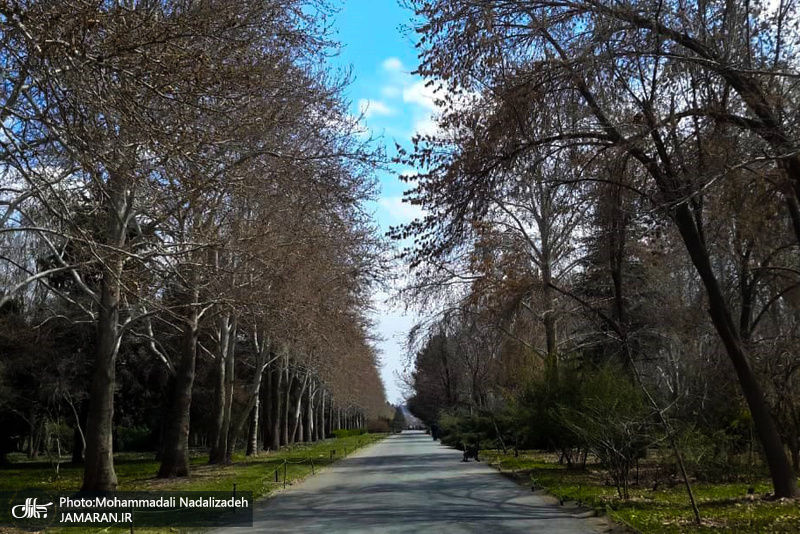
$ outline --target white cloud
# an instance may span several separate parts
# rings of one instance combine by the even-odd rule
[[[428,86],[425,81],[418,81],[403,90],[403,101],[409,103],[418,105],[432,111],[436,109],[435,101],[437,96],[434,93],[434,86]]]
[[[396,112],[381,100],[361,99],[359,102],[359,109],[361,114],[368,118],[372,116],[387,116],[392,115]]]
[[[402,93],[401,88],[396,86],[388,85],[381,88],[381,95],[386,98],[394,99],[399,97]]]
[[[407,223],[419,218],[424,217],[424,211],[418,206],[402,202],[402,197],[382,197],[377,201],[380,208],[389,214],[392,219],[394,224]]]
[[[420,135],[437,135],[441,133],[434,115],[426,115],[428,116],[421,117],[414,121],[412,128],[413,132]]]
[[[399,72],[403,70],[403,65],[400,59],[396,57],[390,57],[384,60],[382,64],[382,68],[387,71],[394,72]]]

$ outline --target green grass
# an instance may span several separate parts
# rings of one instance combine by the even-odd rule
[[[232,491],[234,483],[238,491],[252,491],[255,498],[264,497],[283,487],[283,466],[285,461],[287,486],[297,482],[312,474],[312,460],[315,471],[331,464],[331,451],[335,451],[333,462],[343,457],[346,449],[348,455],[358,449],[384,438],[386,434],[367,434],[356,436],[332,439],[310,444],[300,444],[252,457],[236,454],[231,465],[208,465],[208,454],[204,451],[193,451],[190,459],[192,468],[191,477],[168,479],[154,478],[160,464],[153,459],[153,453],[115,453],[115,469],[117,474],[119,491]],[[29,461],[21,455],[10,455],[12,466],[0,468],[0,491],[12,491],[28,488],[62,491],[79,490],[82,480],[82,467],[62,463],[57,477],[53,467],[48,460]],[[99,531],[77,528],[62,529],[67,534]],[[143,533],[166,532],[170,529],[135,529]],[[275,483],[275,470],[279,470],[279,482]],[[107,529],[108,532],[122,532],[122,529]]]
[[[654,492],[651,484],[630,487],[631,498],[627,501],[620,499],[614,486],[606,484],[605,473],[598,465],[589,465],[586,470],[569,470],[563,465],[559,465],[554,455],[538,452],[521,453],[518,458],[495,451],[481,451],[482,455],[493,465],[505,472],[517,474],[517,480],[534,483],[562,500],[578,502],[646,534],[727,532],[748,533],[800,533],[800,505],[795,501],[765,499],[772,488],[768,479],[761,477],[751,483],[694,483],[693,488],[703,521],[702,525],[695,525],[685,488],[679,480],[660,484]],[[747,490],[752,484],[756,493],[748,497]]]

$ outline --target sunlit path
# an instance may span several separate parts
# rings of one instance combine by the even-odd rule
[[[576,517],[568,510],[551,504],[501,476],[482,463],[460,461],[461,453],[442,446],[422,432],[407,431],[386,440],[336,464],[333,468],[266,502],[256,509],[254,530],[258,532],[314,532],[337,533],[368,532],[392,533],[409,532],[472,532],[479,533],[518,532],[550,534],[570,534],[600,532],[601,528],[589,520]],[[230,529],[223,532],[241,532],[241,529]]]

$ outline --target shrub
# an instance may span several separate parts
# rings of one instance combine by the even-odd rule
[[[462,450],[468,446],[475,446],[482,448],[494,446],[496,441],[496,432],[490,416],[451,412],[443,414],[440,418],[439,425],[441,443]]]
[[[127,427],[120,426],[116,428],[115,434],[116,440],[114,448],[116,451],[135,452],[147,452],[154,451],[156,447],[156,443],[153,434],[149,428],[143,426]]]
[[[343,438],[356,436],[366,434],[367,430],[363,428],[356,429],[338,429],[332,431],[332,435],[336,438]]]
[[[368,433],[387,433],[391,431],[390,426],[388,420],[384,419],[380,419],[376,420],[371,420],[367,422],[366,429]]]
[[[640,390],[623,370],[615,366],[607,366],[581,376],[572,376],[573,383],[578,384],[578,402],[558,408],[558,416],[563,424],[588,445],[608,471],[622,499],[628,499],[630,475],[632,469],[653,441],[653,431],[650,413],[645,404]]]
[[[557,376],[543,377],[529,383],[518,402],[515,417],[519,423],[522,448],[529,448],[555,450],[559,452],[562,461],[566,461],[568,467],[573,467],[573,462],[577,460],[581,448],[586,448],[586,441],[576,433],[573,427],[566,424],[562,414],[566,411],[579,410],[581,403],[581,379],[576,371],[564,368]]]
[[[59,423],[48,419],[45,426],[46,437],[45,444],[45,450],[51,454],[56,454],[59,448],[62,454],[68,451],[71,452],[73,441],[73,429],[63,422]]]

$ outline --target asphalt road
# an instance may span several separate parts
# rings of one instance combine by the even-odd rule
[[[575,534],[602,532],[604,528],[598,520],[582,518],[580,511],[559,506],[546,497],[534,494],[502,476],[482,462],[461,462],[461,452],[440,445],[423,432],[404,432],[362,450],[298,485],[256,505],[254,529],[232,528],[220,532],[235,534],[247,532],[284,533],[324,532],[329,534],[366,532],[375,533],[415,533],[419,532],[492,534],[499,533]]]

